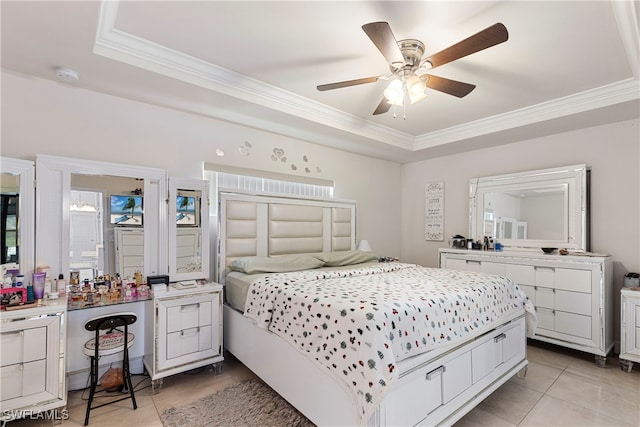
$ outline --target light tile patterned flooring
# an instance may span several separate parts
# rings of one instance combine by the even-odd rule
[[[455,427],[483,426],[640,426],[640,371],[637,364],[631,373],[623,372],[616,357],[610,357],[605,368],[598,368],[592,355],[532,342],[528,347],[529,366],[526,378],[514,377],[495,392],[457,423]],[[222,374],[216,375],[207,369],[196,370],[166,378],[159,394],[152,394],[148,377],[134,376],[134,385],[138,383],[136,397],[138,409],[132,410],[131,401],[127,400],[92,411],[89,425],[93,427],[127,426],[162,426],[159,415],[168,407],[181,405],[205,396],[254,376],[246,367],[232,357],[227,356]],[[69,418],[62,425],[83,426],[86,404],[82,392],[70,392],[68,402]],[[35,420],[19,420],[9,423],[8,427],[51,425],[51,421]]]

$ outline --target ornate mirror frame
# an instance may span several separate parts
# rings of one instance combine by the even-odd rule
[[[589,234],[589,179],[588,168],[583,164],[562,167],[478,178],[472,178],[470,182],[469,205],[469,237],[475,239],[481,239],[486,235],[486,204],[490,194],[500,193],[513,195],[519,193],[521,198],[533,193],[557,192],[562,194],[558,203],[559,209],[563,211],[555,215],[560,223],[561,232],[551,238],[498,238],[499,242],[507,249],[565,248],[580,251],[588,251],[590,247]]]

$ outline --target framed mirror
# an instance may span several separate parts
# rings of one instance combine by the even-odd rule
[[[494,238],[507,248],[562,248],[589,251],[588,204],[588,169],[584,164],[564,167],[488,177],[470,179],[470,238],[482,240],[485,236]]]
[[[143,276],[165,274],[168,270],[167,261],[167,220],[166,205],[167,183],[166,172],[161,169],[44,155],[38,155],[36,161],[36,175],[39,183],[36,193],[36,215],[39,227],[36,239],[36,261],[38,265],[49,266],[54,274],[63,273],[67,279],[71,270],[85,277],[100,274],[120,274],[126,276],[136,271],[142,272]]]
[[[0,179],[1,195],[0,218],[1,227],[0,240],[0,245],[2,253],[0,264],[18,268],[23,275],[28,276],[34,271],[35,217],[34,162],[30,161],[4,157],[0,157]]]
[[[208,242],[209,230],[208,222],[209,216],[209,194],[208,181],[190,179],[170,178],[169,185],[169,265],[170,281],[176,281],[202,279],[209,279],[209,246]]]

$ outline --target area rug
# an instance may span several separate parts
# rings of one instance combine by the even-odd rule
[[[177,407],[170,407],[162,413],[161,419],[165,427],[177,427],[188,426],[193,427],[226,426],[283,426],[310,427],[315,425],[311,422],[274,391],[260,381],[251,378],[234,386],[224,389],[186,405]]]

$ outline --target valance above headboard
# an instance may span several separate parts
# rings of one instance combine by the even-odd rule
[[[318,200],[242,194],[221,192],[219,196],[219,235],[218,280],[223,284],[228,265],[235,259],[244,256],[267,256],[300,253],[343,251],[355,249],[355,211],[356,205],[354,201]]]

